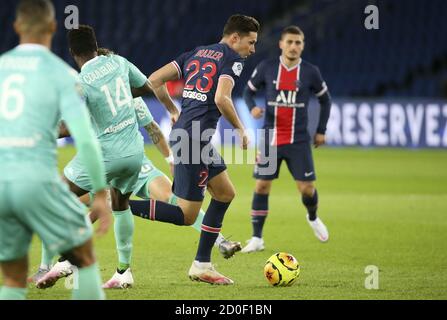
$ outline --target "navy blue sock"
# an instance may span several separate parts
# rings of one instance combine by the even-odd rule
[[[132,213],[137,216],[150,220],[164,222],[182,226],[185,225],[184,219],[184,215],[182,209],[178,206],[172,205],[161,201],[151,200],[130,200],[129,203]]]
[[[262,233],[264,224],[268,214],[268,200],[269,196],[267,193],[266,195],[262,194],[254,193],[252,203],[252,209],[251,213],[253,230],[253,236],[255,237],[262,238]]]
[[[214,244],[221,229],[224,216],[231,202],[226,203],[222,202],[212,199],[204,217],[202,224],[201,231],[200,239],[198,249],[195,260],[202,262],[211,262],[211,252]]]
[[[316,188],[312,197],[310,197],[302,196],[302,203],[306,206],[309,216],[309,220],[313,221],[317,218],[318,198],[318,194]]]

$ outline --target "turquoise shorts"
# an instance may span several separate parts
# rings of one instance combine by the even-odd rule
[[[25,257],[28,252],[33,233],[37,234],[51,253],[56,254],[64,253],[83,244],[92,237],[93,228],[86,212],[86,208],[69,189],[66,183],[59,180],[52,182],[30,181],[26,182],[0,182],[0,261],[4,262],[16,260]]]
[[[144,157],[141,166],[140,172],[139,172],[137,181],[134,186],[132,194],[142,199],[149,199],[150,197],[149,186],[156,178],[161,177],[165,177],[169,179],[164,173],[154,166],[152,162],[145,156]],[[91,202],[93,198],[93,194],[91,191],[90,194]]]
[[[123,194],[127,194],[133,192],[136,184],[137,183],[143,157],[143,153],[118,159],[104,161],[106,174],[106,178],[108,185],[118,190]],[[84,166],[77,156],[71,160],[64,169],[64,174],[67,179],[85,191],[91,191],[93,189],[90,178]]]
[[[148,187],[153,180],[159,177],[166,176],[166,175],[153,165],[153,163],[145,156],[144,156],[141,167],[138,177],[137,183],[135,185],[133,195],[134,195],[142,199],[150,199],[149,187]]]

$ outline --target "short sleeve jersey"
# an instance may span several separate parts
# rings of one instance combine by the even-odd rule
[[[310,137],[307,129],[308,125],[308,106],[311,95],[315,95],[318,97],[326,93],[328,89],[324,81],[318,68],[305,60],[301,60],[296,66],[289,68],[284,64],[281,58],[263,60],[255,69],[247,85],[253,91],[257,91],[265,88],[266,110],[264,126],[265,129],[274,129],[273,145],[282,145],[295,143],[304,141],[308,141]]]
[[[57,148],[58,126],[60,118],[74,119],[81,116],[88,117],[88,112],[82,95],[78,73],[62,60],[45,47],[32,44],[18,46],[0,56],[0,157],[0,181],[53,181],[59,178],[57,167]]]
[[[174,127],[185,129],[192,138],[196,140],[201,138],[195,134],[200,134],[204,131],[210,129],[215,130],[218,121],[221,115],[214,101],[218,82],[221,77],[226,78],[235,83],[239,78],[242,72],[244,64],[244,59],[226,44],[222,43],[219,43],[210,45],[198,47],[191,51],[184,53],[172,62],[177,70],[179,78],[184,78],[185,82],[183,93],[181,114]],[[198,129],[194,134],[192,129],[194,121]]]
[[[81,70],[80,76],[87,105],[91,115],[94,129],[95,129],[105,160],[109,160],[128,156],[143,152],[144,145],[138,130],[138,124],[132,98],[131,87],[139,88],[144,85],[147,79],[135,66],[126,59],[118,55],[110,55],[106,56],[98,56],[84,64]]]

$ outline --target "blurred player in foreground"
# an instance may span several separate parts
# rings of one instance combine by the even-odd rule
[[[104,234],[109,228],[111,221],[106,200],[106,182],[102,155],[91,126],[86,106],[81,96],[77,73],[49,50],[56,27],[54,7],[49,0],[22,0],[18,6],[14,28],[20,38],[20,45],[0,57],[0,82],[2,89],[0,93],[0,166],[2,170],[0,177],[0,258],[4,285],[0,291],[0,299],[24,299],[26,295],[26,282],[28,267],[28,250],[34,231],[52,252],[60,253],[78,268],[77,287],[71,296],[75,299],[104,299],[99,271],[95,259],[92,246],[92,225],[85,215],[85,208],[60,179],[57,168],[56,149],[57,128],[60,117],[64,118],[76,142],[79,157],[84,165],[96,194],[91,210],[100,218],[99,234]]]

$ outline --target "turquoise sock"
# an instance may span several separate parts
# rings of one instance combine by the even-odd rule
[[[25,300],[26,298],[27,289],[25,288],[15,288],[4,286],[0,289],[0,300]]]
[[[75,280],[75,288],[72,292],[72,300],[105,300],[105,296],[104,292],[102,288],[102,283],[98,266],[96,263],[90,266],[78,269],[77,274],[74,274]]]
[[[201,227],[203,219],[205,214],[203,210],[201,208],[194,224],[190,226],[192,227],[199,232],[201,232]],[[172,194],[168,201],[168,203],[173,205],[177,205],[177,197],[173,194]]]
[[[119,263],[119,269],[126,269],[130,266],[132,251],[132,241],[134,230],[134,219],[130,208],[123,211],[113,211],[114,219],[114,228],[116,244],[118,253]]]
[[[40,268],[46,269],[50,269],[52,265],[52,263],[54,256],[46,247],[42,241],[41,250],[41,261]]]
[[[201,228],[202,224],[205,214],[203,210],[201,208],[194,224],[192,225],[191,226],[198,231],[201,232]]]

